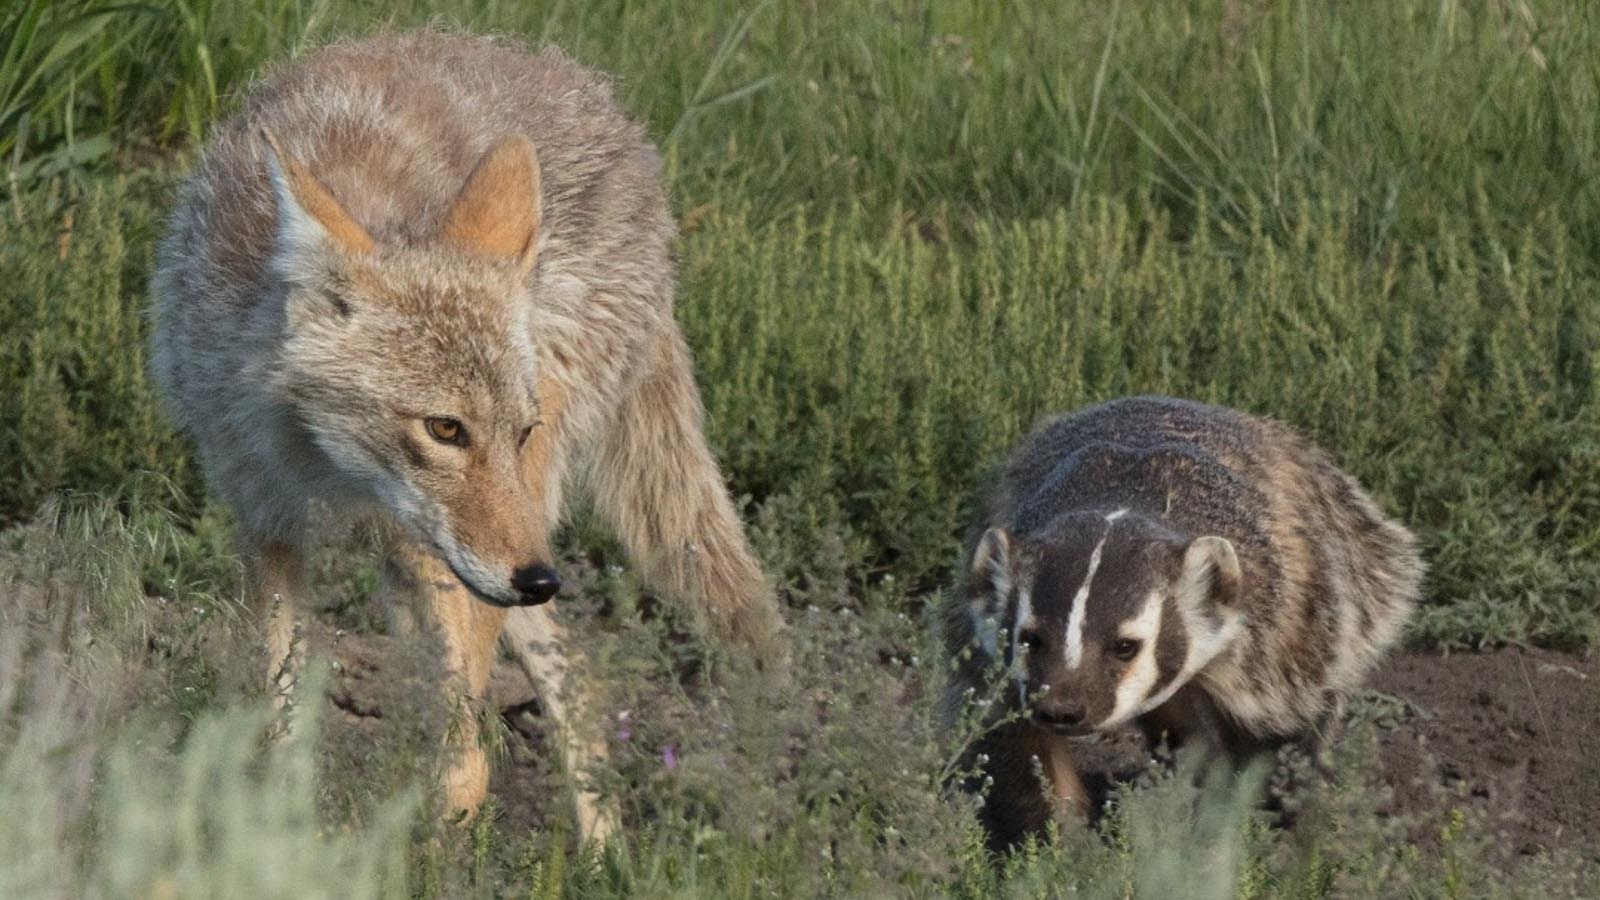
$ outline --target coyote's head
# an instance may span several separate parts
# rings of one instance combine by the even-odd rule
[[[527,446],[542,424],[539,375],[528,327],[528,277],[537,253],[541,217],[538,161],[532,144],[521,136],[504,139],[485,154],[456,196],[434,241],[380,246],[313,174],[263,131],[279,216],[271,276],[284,296],[283,351],[271,379],[312,443],[357,492],[377,501],[417,538],[429,544],[477,597],[498,606],[539,604],[552,598],[560,583],[550,561],[541,457]]]

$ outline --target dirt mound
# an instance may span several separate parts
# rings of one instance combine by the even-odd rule
[[[1483,653],[1406,653],[1394,655],[1351,704],[1350,718],[1372,724],[1377,751],[1365,760],[1367,779],[1388,794],[1376,811],[1402,822],[1413,844],[1436,846],[1453,810],[1462,810],[1476,834],[1489,836],[1511,858],[1560,849],[1600,863],[1600,657],[1585,659],[1552,651],[1509,649]],[[1118,784],[1137,776],[1150,762],[1142,740],[1131,729],[1081,746],[1078,756],[1092,794],[1102,798]]]
[[[1379,731],[1378,774],[1393,791],[1396,811],[1456,806],[1490,824],[1515,852],[1526,854],[1565,848],[1600,862],[1600,658],[1584,659],[1548,651],[1511,649],[1488,653],[1432,654],[1412,653],[1395,656],[1373,681],[1373,689],[1404,701],[1404,709]]]

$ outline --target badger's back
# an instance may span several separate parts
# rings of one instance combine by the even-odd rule
[[[993,507],[994,519],[1024,536],[1044,529],[1064,512],[1125,508],[1166,522],[1190,537],[1217,533],[1234,543],[1242,571],[1246,634],[1236,646],[1201,672],[1197,679],[1242,727],[1260,736],[1287,735],[1311,726],[1364,677],[1399,633],[1413,606],[1424,570],[1409,531],[1386,518],[1353,479],[1336,468],[1326,455],[1280,424],[1229,409],[1162,397],[1138,397],[1107,402],[1048,422],[1025,441],[1008,466]]]

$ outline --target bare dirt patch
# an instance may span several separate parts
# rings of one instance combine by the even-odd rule
[[[1377,749],[1366,761],[1365,779],[1385,794],[1378,811],[1403,823],[1413,843],[1435,845],[1453,810],[1463,811],[1475,832],[1492,837],[1492,845],[1509,858],[1557,851],[1600,863],[1600,655],[1584,657],[1537,649],[1507,649],[1492,652],[1443,654],[1416,652],[1397,654],[1376,675],[1352,708],[1352,717],[1371,725]],[[333,724],[367,748],[388,742],[379,735],[406,722],[411,730],[437,690],[436,673],[400,659],[419,653],[415,638],[317,635],[339,663],[330,692],[341,719]],[[565,814],[563,779],[554,772],[538,698],[522,672],[504,659],[496,668],[488,694],[504,725],[491,790],[504,823],[536,830]],[[1099,793],[1145,769],[1151,758],[1137,738],[1132,734],[1109,737],[1081,748],[1080,761]],[[432,734],[414,743],[420,750],[435,747]],[[410,707],[402,717],[387,714],[395,704]]]
[[[1489,653],[1428,654],[1410,653],[1397,656],[1374,678],[1373,689],[1406,702],[1393,720],[1380,722],[1377,774],[1393,792],[1396,811],[1459,808],[1492,827],[1509,851],[1526,854],[1564,849],[1600,862],[1600,660],[1541,650],[1508,649]]]
[[[1507,859],[1560,851],[1600,864],[1600,657],[1583,657],[1540,649],[1507,649],[1479,653],[1407,652],[1392,657],[1351,704],[1346,738],[1368,724],[1376,745],[1358,773],[1379,796],[1375,811],[1399,823],[1412,844],[1436,847],[1455,810],[1465,815],[1471,832],[1490,838],[1488,850]],[[1143,742],[1131,729],[1084,745],[1079,754],[1091,792],[1102,798],[1116,785],[1136,777],[1151,761]]]

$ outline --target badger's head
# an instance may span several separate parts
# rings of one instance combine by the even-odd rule
[[[1219,536],[1184,537],[1157,520],[1123,510],[1073,514],[1062,517],[1046,532],[1023,540],[996,526],[980,539],[972,559],[967,594],[982,648],[1001,657],[1015,680],[1016,696],[1038,724],[1066,733],[1084,733],[1116,727],[1157,707],[1230,645],[1243,629],[1239,602],[1241,572],[1233,544]]]

